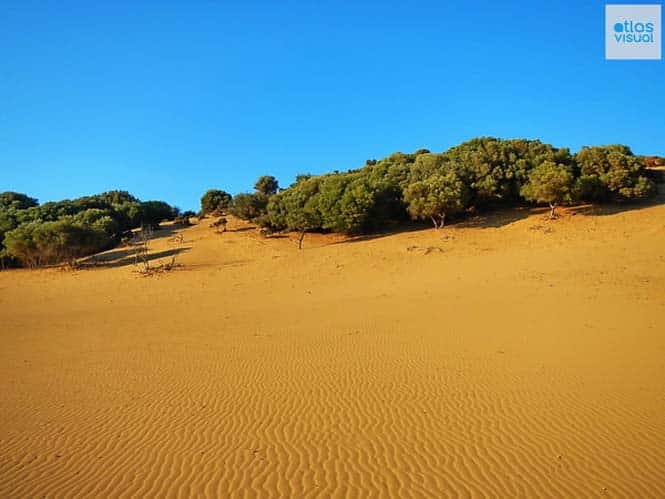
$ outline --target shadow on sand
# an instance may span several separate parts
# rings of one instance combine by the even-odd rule
[[[134,265],[136,262],[134,248],[123,248],[100,254],[90,256],[78,261],[80,269],[101,268],[115,268]],[[146,259],[150,262],[157,260],[176,256],[192,248],[190,247],[181,247],[148,254]]]
[[[658,189],[657,194],[650,198],[642,201],[636,201],[621,203],[613,203],[575,206],[567,209],[569,213],[596,216],[603,216],[612,215],[628,211],[634,211],[665,204],[665,184],[657,185]]]
[[[497,228],[517,221],[527,217],[535,212],[532,208],[522,207],[509,209],[504,208],[497,211],[491,212],[490,211],[452,218],[446,225],[446,227],[458,227],[465,228],[469,227],[486,228]],[[427,230],[433,230],[432,224],[422,221],[415,221],[413,222],[404,222],[392,225],[386,229],[369,234],[353,236],[333,244],[344,244],[372,240],[398,234],[422,231]],[[439,230],[444,233],[445,227]]]
[[[497,228],[505,226],[533,215],[541,214],[546,215],[550,212],[548,207],[527,207],[523,206],[512,208],[496,208],[493,212],[489,208],[485,211],[458,217],[451,220],[446,226],[452,226],[462,228]],[[630,211],[639,210],[659,205],[665,204],[665,184],[657,184],[657,194],[646,200],[621,203],[589,204],[574,206],[565,208],[566,212],[573,215],[605,216]],[[369,234],[354,236],[332,244],[345,244],[372,240],[398,234],[433,229],[430,224],[423,222],[404,222],[399,224],[395,224],[383,230]]]

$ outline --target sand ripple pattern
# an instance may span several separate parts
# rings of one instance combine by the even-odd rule
[[[321,334],[336,341],[308,342],[282,347],[259,342],[229,351],[192,351],[188,360],[173,366],[156,351],[148,367],[142,355],[104,367],[112,372],[95,374],[93,393],[109,395],[91,400],[77,399],[75,387],[70,394],[58,394],[59,387],[73,384],[56,379],[47,387],[34,414],[49,414],[47,421],[38,417],[26,422],[24,432],[2,433],[0,469],[0,496],[5,497],[166,497],[270,497],[391,496],[395,497],[482,496],[594,496],[606,493],[621,497],[653,497],[665,495],[665,451],[641,452],[664,438],[663,423],[633,410],[619,398],[587,403],[583,392],[570,392],[575,380],[566,380],[567,391],[559,391],[556,380],[549,388],[537,390],[529,380],[503,370],[495,359],[469,359],[441,362],[429,353],[424,343],[401,349],[390,343],[399,342],[400,333],[339,335],[329,330]],[[134,377],[137,391],[124,387],[127,377]]]
[[[0,498],[179,497],[428,497],[665,497],[665,298],[663,252],[665,233],[653,231],[654,220],[663,220],[665,207],[589,221],[559,222],[556,232],[545,234],[527,230],[533,219],[494,229],[459,229],[448,242],[429,231],[326,246],[312,235],[300,254],[289,240],[264,240],[250,231],[215,235],[205,227],[190,228],[191,251],[183,257],[185,270],[151,280],[136,278],[125,268],[104,269],[75,274],[0,272]],[[407,253],[405,247],[445,245],[445,251],[425,256]]]

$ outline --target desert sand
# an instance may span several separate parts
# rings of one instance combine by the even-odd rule
[[[292,237],[263,237],[247,224],[232,220],[227,233],[217,235],[207,219],[194,227],[159,231],[149,247],[156,262],[175,252],[183,268],[145,278],[134,273],[127,250],[120,247],[98,257],[98,264],[77,270],[0,271],[0,497],[482,497],[665,497],[665,203],[633,207],[568,209],[554,222],[544,220],[545,210],[513,210],[472,218],[439,231],[425,228],[352,239],[331,235],[308,235],[300,252]],[[174,232],[182,234],[183,243],[173,241]]]

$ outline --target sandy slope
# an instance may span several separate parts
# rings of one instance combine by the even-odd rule
[[[568,214],[554,223],[543,222],[543,215],[516,210],[436,232],[423,230],[345,242],[337,236],[307,236],[302,253],[286,238],[264,239],[238,222],[225,235],[214,234],[207,221],[184,231],[183,270],[148,278],[136,277],[121,250],[112,251],[98,268],[69,273],[57,270],[1,272],[0,282],[0,497],[144,497],[148,496],[265,497],[439,497],[450,496],[665,497],[665,204],[616,213]],[[152,251],[163,254],[176,246],[166,233],[152,243]]]

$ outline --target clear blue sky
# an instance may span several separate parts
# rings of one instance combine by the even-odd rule
[[[126,189],[144,199],[163,199],[186,209],[197,209],[200,195],[211,186],[235,192],[251,189],[256,176],[273,173],[284,187],[299,173],[360,167],[367,158],[379,158],[398,150],[408,152],[424,146],[438,152],[473,136],[528,137],[575,149],[589,144],[626,143],[637,153],[665,155],[665,67],[663,61],[604,61],[604,1],[434,1],[322,2],[128,1],[34,2],[23,0],[0,1],[0,190],[23,191],[44,201],[84,195],[115,188]]]

